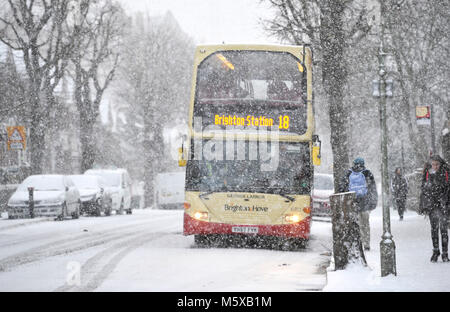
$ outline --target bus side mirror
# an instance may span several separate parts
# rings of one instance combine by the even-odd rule
[[[178,148],[178,163],[179,167],[185,167],[187,164],[187,152],[184,146],[187,139],[187,137],[186,135],[182,135],[182,144],[180,148]]]
[[[187,163],[186,151],[183,146],[182,147],[178,149],[178,163],[179,167],[185,167]]]
[[[321,142],[319,139],[318,135],[313,135],[313,142],[312,151],[313,165],[318,166],[322,165],[321,164]]]

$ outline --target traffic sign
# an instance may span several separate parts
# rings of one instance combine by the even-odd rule
[[[7,143],[8,147],[8,150],[25,150],[26,146],[26,134],[25,127],[23,126],[8,126],[7,129],[8,139]]]
[[[416,120],[418,125],[430,125],[431,123],[430,116],[431,118],[430,107],[431,106],[417,106],[416,109]]]
[[[9,147],[12,150],[23,150],[24,148],[24,144],[20,142],[10,142]]]

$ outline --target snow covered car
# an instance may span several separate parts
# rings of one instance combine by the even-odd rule
[[[29,187],[33,187],[34,216],[39,217],[47,217],[54,216],[61,220],[70,215],[75,219],[79,217],[80,213],[80,204],[81,206],[79,191],[71,180],[67,177],[63,175],[33,175],[24,180],[10,198],[7,205],[8,218],[25,218],[30,216],[29,201]]]
[[[331,216],[331,209],[329,197],[331,195],[334,193],[334,182],[333,175],[329,174],[314,174],[314,187],[312,195],[313,204],[312,215],[315,216],[322,216],[327,217]]]
[[[128,214],[132,214],[131,199],[131,180],[128,173],[126,169],[89,169],[83,174],[88,175],[93,175],[100,176],[104,179],[105,183],[105,190],[110,196],[111,210],[115,210],[117,214],[123,214],[124,210]]]
[[[93,175],[70,175],[69,178],[73,181],[75,185],[78,189],[80,193],[81,207],[81,214],[86,213],[91,215],[100,216],[102,212],[106,215],[110,215],[112,207],[111,206],[110,194],[105,190],[105,182],[102,177]]]
[[[145,204],[144,199],[144,193],[145,193],[144,189],[145,183],[142,181],[135,181],[132,185],[132,189],[131,208],[134,209],[143,209]]]
[[[155,186],[154,207],[156,209],[183,209],[184,198],[185,172],[169,172],[167,173],[161,173],[157,175],[154,181]]]

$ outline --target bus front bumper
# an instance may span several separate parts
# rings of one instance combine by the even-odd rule
[[[241,225],[220,223],[201,221],[193,218],[185,213],[184,216],[184,228],[183,235],[204,234],[242,234],[266,236],[287,237],[309,239],[310,229],[311,217],[308,217],[299,222],[291,224],[267,225]],[[255,233],[245,233],[245,231],[236,232],[239,228],[248,229],[255,229]]]

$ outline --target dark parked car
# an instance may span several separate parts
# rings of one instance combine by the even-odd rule
[[[105,189],[105,183],[102,177],[93,175],[72,175],[68,177],[74,182],[80,193],[81,207],[81,214],[85,213],[91,215],[99,216],[103,213],[110,216],[112,208],[111,205],[111,201],[109,193]]]
[[[314,186],[312,198],[313,202],[312,216],[318,216],[331,217],[331,209],[329,197],[331,195],[334,193],[334,182],[333,175],[329,174],[314,174]]]

